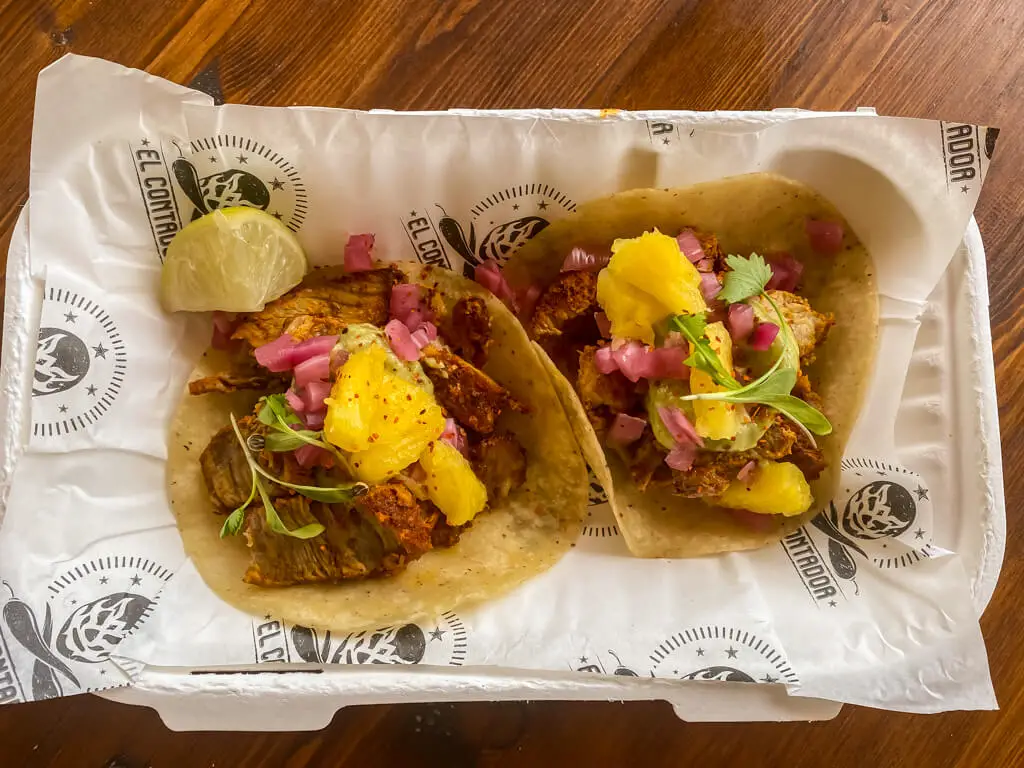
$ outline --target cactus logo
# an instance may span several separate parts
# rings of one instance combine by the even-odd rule
[[[49,600],[39,614],[25,601],[18,598],[5,582],[9,596],[3,606],[1,627],[14,642],[0,643],[0,649],[6,646],[21,679],[31,681],[23,693],[24,699],[39,700],[121,684],[125,681],[109,658],[122,639],[140,625],[152,611],[157,595],[172,574],[154,561],[134,556],[106,556],[83,562],[66,571],[48,585]]]
[[[410,212],[404,223],[417,259],[424,263],[450,268],[472,277],[476,267],[491,259],[502,266],[517,248],[544,229],[551,221],[575,210],[577,205],[564,194],[544,182],[511,186],[490,194],[469,208],[468,215],[461,217],[451,205],[435,203]]]
[[[180,228],[203,215],[218,209],[236,206],[247,206],[266,211],[280,220],[292,231],[299,231],[308,212],[308,198],[304,184],[296,168],[283,156],[266,145],[252,138],[230,134],[219,134],[192,140],[185,144],[146,138],[130,145],[143,202],[146,207],[155,243],[162,261],[170,241]]]
[[[254,621],[252,627],[256,663],[273,662],[302,662],[314,664],[419,664],[459,666],[465,662],[467,647],[467,633],[461,620],[453,612],[446,612],[435,622],[422,625],[410,623],[339,636],[334,633],[296,625],[288,625],[268,615],[261,621]]]

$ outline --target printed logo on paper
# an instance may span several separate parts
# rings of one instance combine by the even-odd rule
[[[97,303],[80,293],[53,285],[48,285],[44,294],[32,387],[32,434],[34,438],[60,437],[79,431],[96,422],[110,409],[123,387],[127,368],[127,351],[117,325],[108,313]]]
[[[90,560],[74,566],[48,585],[46,605],[41,610],[18,598],[4,581],[4,585],[9,594],[3,605],[0,631],[0,702],[45,699],[123,684],[121,675],[109,660],[119,643],[148,617],[164,584],[172,573],[150,559],[132,556],[113,555]]]
[[[471,207],[466,217],[458,219],[442,205],[437,203],[410,211],[403,223],[417,259],[423,263],[456,270],[472,278],[475,267],[492,258],[502,266],[520,246],[546,228],[551,221],[575,210],[575,202],[549,184],[533,183],[508,187],[489,195]]]
[[[946,172],[947,192],[967,195],[979,188],[985,174],[983,164],[991,160],[999,133],[998,128],[983,128],[969,124],[940,122],[941,141]]]
[[[911,567],[921,561],[945,553],[932,544],[932,511],[929,491],[918,475],[902,467],[871,459],[847,458],[842,461],[842,483],[840,495],[806,525],[785,537],[781,545],[810,597],[816,604],[834,608],[843,601],[860,594],[857,576],[863,568],[894,569]]]
[[[620,532],[606,492],[588,464],[588,511],[582,532],[583,536],[602,539],[616,537],[620,537]]]
[[[768,642],[742,629],[721,625],[706,625],[687,629],[670,637],[651,653],[652,677],[688,680],[757,683],[798,683],[798,678],[783,655]]]
[[[673,146],[680,142],[682,138],[681,129],[687,127],[671,122],[651,121],[647,121],[647,125],[649,133],[650,141],[655,148],[660,148]],[[692,136],[694,129],[687,129],[687,135]]]
[[[608,650],[603,654],[592,652],[575,658],[569,663],[569,667],[572,671],[614,676],[639,677],[640,673],[636,670],[640,666],[623,663],[618,654],[612,650]]]
[[[446,612],[435,622],[420,624],[411,623],[344,635],[285,623],[268,615],[252,624],[255,659],[257,663],[283,662],[321,664],[424,664],[438,666],[461,666],[465,661],[467,650],[467,633],[461,620],[453,612]]]
[[[270,147],[251,138],[232,134],[219,134],[192,140],[187,145],[144,138],[130,146],[137,174],[140,193],[146,208],[155,244],[162,262],[169,242],[181,228],[201,216],[218,209],[236,206],[246,206],[266,211],[280,220],[292,231],[299,231],[308,211],[307,191],[298,172],[289,160]]]

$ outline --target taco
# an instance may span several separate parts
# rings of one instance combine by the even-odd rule
[[[242,610],[306,626],[349,631],[415,620],[498,595],[552,566],[569,548],[581,529],[586,503],[586,469],[556,391],[521,326],[501,303],[470,280],[441,269],[409,264],[367,264],[357,273],[334,267],[313,269],[299,285],[257,312],[215,318],[215,346],[202,355],[172,425],[168,463],[169,495],[185,547],[203,580],[223,599]]]
[[[586,457],[605,489],[631,552],[646,557],[683,557],[756,548],[777,540],[810,519],[836,492],[841,457],[871,375],[877,336],[877,301],[870,256],[834,207],[807,186],[775,175],[753,173],[680,189],[628,191],[581,206],[573,215],[554,223],[518,251],[502,271],[500,291],[517,298],[528,334],[543,348]]]

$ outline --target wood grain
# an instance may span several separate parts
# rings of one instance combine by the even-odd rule
[[[306,734],[171,734],[153,712],[84,696],[0,709],[0,764],[16,766],[445,766],[620,765],[902,766],[1024,766],[1024,662],[1018,650],[1024,626],[1016,592],[1024,587],[1024,512],[1024,346],[1024,259],[1024,188],[1015,177],[1024,159],[1019,126],[1024,119],[1024,58],[1017,52],[1024,32],[1024,4],[1010,0],[774,0],[562,0],[441,0],[437,2],[277,0],[183,0],[161,3],[124,0],[0,0],[0,136],[0,231],[4,245],[26,194],[35,74],[66,51],[101,56],[186,83],[201,71],[218,74],[226,100],[258,104],[404,108],[564,106],[762,109],[786,105],[827,110],[873,105],[882,113],[978,122],[1004,128],[977,215],[987,247],[1009,531],[1001,583],[982,622],[1002,711],[920,717],[847,707],[835,721],[821,724],[697,725],[680,723],[666,704],[493,704],[380,706],[342,710],[327,730]]]

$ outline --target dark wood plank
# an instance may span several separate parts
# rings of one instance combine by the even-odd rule
[[[842,4],[827,0],[659,0],[510,3],[499,0],[443,0],[433,3],[361,0],[339,3],[190,0],[159,4],[112,0],[49,2],[0,1],[0,57],[5,85],[0,98],[0,231],[9,232],[27,189],[32,98],[36,72],[67,50],[110,58],[185,83],[214,62],[228,102],[407,108],[554,106],[764,109],[783,105],[832,110],[871,104],[887,114],[966,120],[1005,128],[977,216],[987,245],[1010,534],[1001,583],[982,622],[1002,711],[920,717],[849,707],[831,724],[683,725],[663,703],[413,705],[342,710],[328,729],[312,734],[171,734],[153,712],[82,697],[0,709],[0,764],[47,766],[392,766],[510,766],[579,764],[847,766],[929,765],[933,768],[1024,765],[1024,661],[1017,652],[1024,622],[1015,597],[1024,584],[1021,510],[1024,506],[1024,351],[1024,315],[1019,304],[1024,287],[1024,189],[1015,181],[1024,153],[1016,127],[1024,121],[1024,59],[1016,53],[1024,30],[1024,6],[1004,0],[848,0]]]

